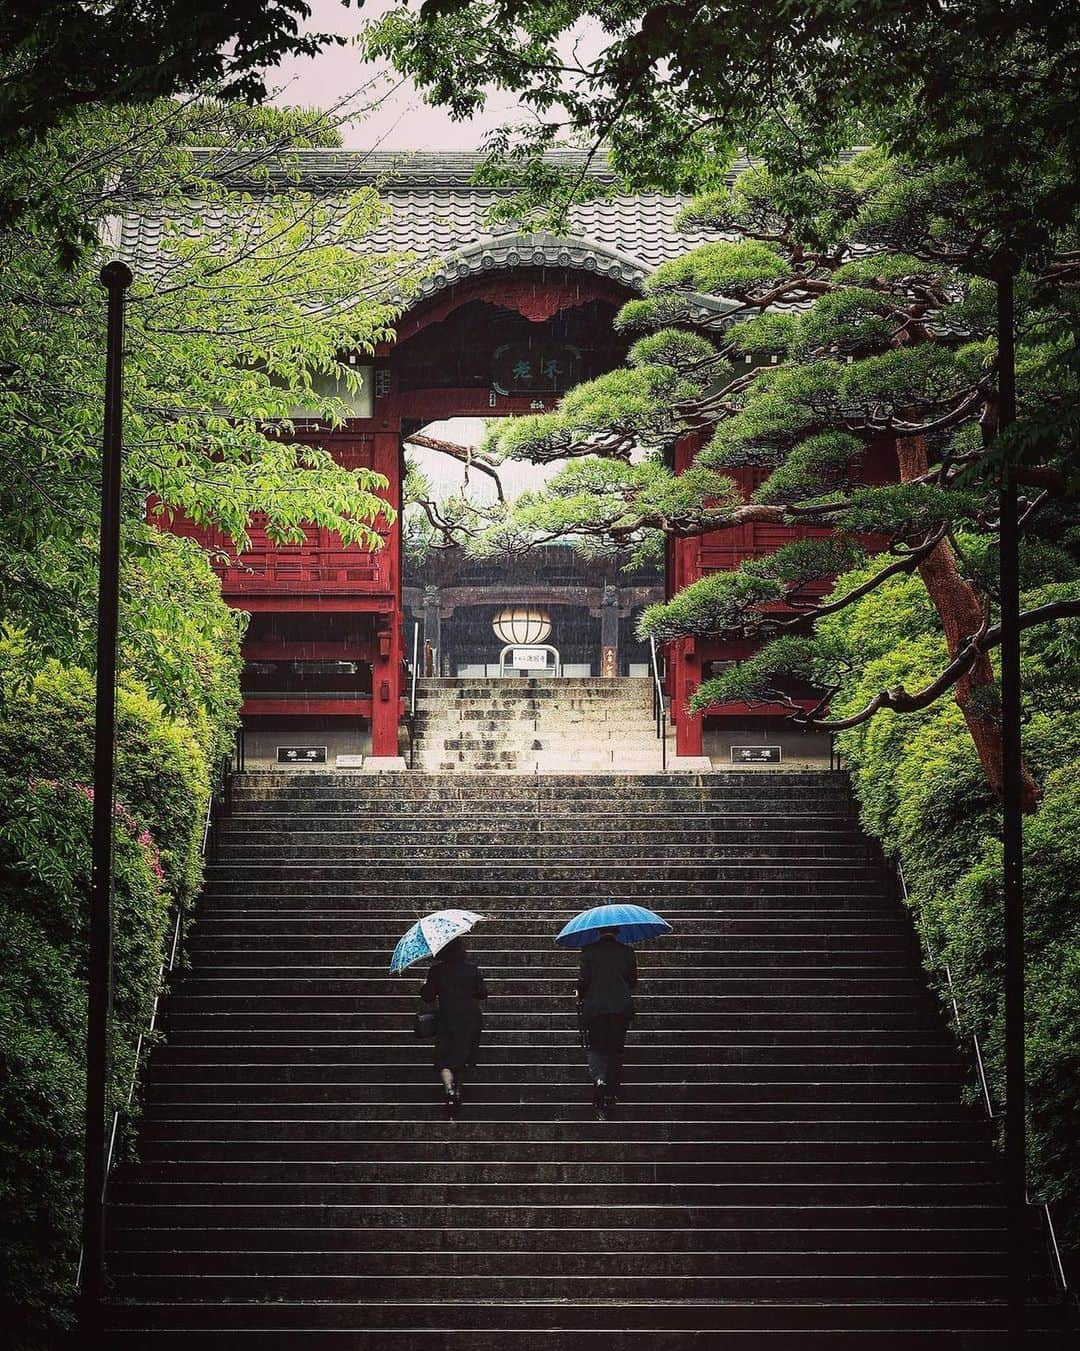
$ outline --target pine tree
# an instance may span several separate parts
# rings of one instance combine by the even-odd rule
[[[474,552],[519,551],[556,538],[643,549],[667,536],[694,535],[755,521],[828,527],[825,538],[796,540],[771,555],[702,579],[642,616],[641,635],[669,641],[686,636],[756,636],[763,644],[754,657],[703,683],[692,699],[696,712],[728,700],[787,704],[796,723],[826,729],[854,726],[883,709],[912,712],[953,691],[992,787],[999,792],[1002,772],[993,649],[999,641],[992,570],[998,467],[994,289],[980,271],[994,264],[967,220],[963,183],[952,169],[927,170],[869,149],[820,173],[777,175],[758,167],[687,207],[682,220],[716,229],[719,239],[659,268],[618,318],[621,326],[654,329],[631,346],[627,366],[571,391],[556,412],[493,429],[485,451],[537,460],[569,460],[543,492],[526,496],[474,531]],[[1023,277],[1019,357],[1026,446],[1021,478],[1024,535],[1054,557],[1057,577],[1075,578],[1076,480],[1062,428],[1074,414],[1078,376],[1070,333],[1076,298],[1052,269]],[[918,573],[937,611],[948,643],[949,662],[926,687],[885,689],[844,719],[829,718],[828,701],[850,659],[813,634],[815,618],[834,612],[902,573]],[[1080,588],[1073,582],[1058,597],[1023,614],[1024,627],[1080,615]],[[694,332],[684,318],[694,293],[725,299],[729,311],[714,332]],[[895,482],[874,482],[870,462],[882,446],[895,447]],[[673,449],[680,438],[691,438],[696,451],[689,471],[673,473]],[[819,702],[809,711],[787,691],[792,677],[816,686]],[[858,567],[863,574],[848,592],[821,598],[831,579]],[[762,481],[747,501],[729,471],[753,467]],[[1039,788],[1025,770],[1025,805],[1034,808]]]

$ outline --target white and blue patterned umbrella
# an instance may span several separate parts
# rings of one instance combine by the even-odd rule
[[[417,963],[434,956],[456,938],[470,931],[484,917],[476,913],[458,909],[438,911],[422,918],[405,933],[396,945],[390,964],[390,974],[396,974]]]
[[[598,939],[602,929],[616,928],[620,942],[632,944],[673,931],[670,925],[654,912],[641,906],[613,902],[581,912],[568,922],[556,937],[555,942],[560,946],[577,949],[585,947]]]

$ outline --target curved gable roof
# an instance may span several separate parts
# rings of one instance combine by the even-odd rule
[[[702,231],[676,232],[673,220],[686,198],[656,193],[614,194],[573,206],[566,236],[545,232],[522,233],[519,226],[491,224],[486,217],[494,206],[509,195],[508,190],[472,182],[483,157],[480,153],[367,152],[332,149],[296,150],[275,158],[206,149],[193,152],[201,171],[237,193],[237,207],[191,202],[205,223],[236,223],[244,210],[240,194],[310,193],[330,200],[352,189],[374,186],[390,209],[389,218],[364,238],[361,246],[373,252],[409,251],[424,259],[446,261],[424,288],[423,296],[483,271],[529,266],[569,267],[598,273],[636,289],[654,268],[713,237]],[[151,203],[124,216],[117,241],[122,255],[142,271],[153,271],[162,261],[162,235],[167,214]],[[584,157],[569,152],[546,156],[549,163],[564,169],[585,169]],[[588,170],[589,176],[606,188],[612,181],[604,160]]]

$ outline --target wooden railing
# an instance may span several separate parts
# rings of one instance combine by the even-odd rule
[[[386,594],[390,588],[390,560],[388,555],[365,553],[353,550],[301,549],[294,551],[275,549],[248,552],[215,566],[226,595],[270,591],[276,594],[321,592]]]

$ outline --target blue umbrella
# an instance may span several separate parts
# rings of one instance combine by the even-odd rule
[[[419,920],[404,934],[395,947],[390,966],[391,974],[397,974],[408,967],[433,956],[454,939],[470,931],[483,917],[476,913],[458,909],[453,909],[433,913]]]
[[[578,950],[598,940],[600,930],[616,927],[620,942],[631,944],[672,931],[672,926],[652,911],[640,906],[613,902],[589,909],[578,914],[566,924],[554,941],[561,946]]]

